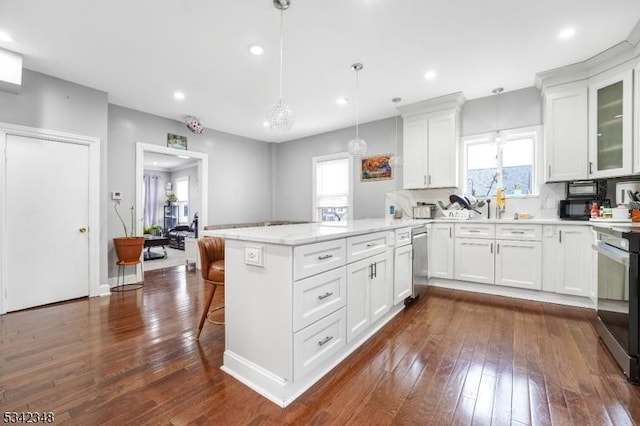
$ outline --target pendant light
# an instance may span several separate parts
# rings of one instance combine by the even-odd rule
[[[393,167],[398,167],[402,166],[403,162],[402,157],[398,153],[398,117],[399,113],[398,108],[398,104],[402,99],[398,97],[393,97],[392,101],[395,105],[395,113],[396,111],[395,120],[395,143],[394,152],[390,159],[390,165]]]
[[[364,140],[359,138],[358,105],[358,74],[363,68],[363,64],[359,63],[356,63],[351,66],[351,70],[355,71],[356,77],[356,135],[355,139],[350,140],[347,145],[347,149],[350,155],[357,156],[362,156],[366,154],[367,148],[367,144]]]
[[[492,93],[495,94],[496,102],[495,101],[496,107],[496,114],[495,129],[491,136],[491,140],[494,141],[500,136],[499,123],[499,96],[504,90],[502,87],[498,87],[494,89],[493,88]]]
[[[282,102],[283,60],[283,11],[289,8],[290,4],[290,0],[273,0],[274,5],[280,12],[280,57],[279,80],[279,102],[271,106],[268,110],[266,120],[269,126],[272,130],[285,131],[291,130],[294,122],[294,114],[288,105]]]

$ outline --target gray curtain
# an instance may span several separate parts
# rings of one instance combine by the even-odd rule
[[[158,191],[158,176],[144,175],[144,227],[149,227],[157,223]]]

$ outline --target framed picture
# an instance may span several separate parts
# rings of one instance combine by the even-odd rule
[[[361,160],[361,181],[363,182],[383,180],[388,180],[393,178],[393,173],[390,161],[392,154],[385,154],[383,155],[379,155],[367,157],[363,157]]]
[[[173,148],[185,150],[187,150],[187,137],[168,133],[167,136],[167,146]]]

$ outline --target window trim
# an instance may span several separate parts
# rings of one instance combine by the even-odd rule
[[[501,141],[513,140],[521,138],[525,136],[533,135],[534,139],[534,150],[533,157],[534,161],[532,183],[532,194],[520,195],[506,195],[506,198],[522,199],[531,198],[539,198],[540,194],[540,188],[543,183],[542,177],[543,157],[542,159],[543,141],[543,125],[536,125],[534,126],[529,126],[502,130],[498,131]],[[464,136],[460,138],[462,154],[461,181],[462,189],[466,192],[467,184],[467,146],[473,144],[486,143],[492,140],[495,136],[496,132],[489,132]],[[502,166],[502,150],[498,149],[498,158],[500,166]],[[479,196],[478,199],[486,199],[494,197]]]
[[[340,152],[342,153],[331,154],[312,157],[312,221],[317,222],[321,222],[318,215],[317,196],[317,164],[321,162],[334,160],[347,159],[348,161],[349,190],[347,208],[347,219],[348,221],[353,219],[353,193],[354,183],[353,174],[353,157],[347,152]]]

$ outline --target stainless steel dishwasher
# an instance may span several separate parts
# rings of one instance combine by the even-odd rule
[[[412,260],[412,266],[413,270],[412,275],[412,295],[405,300],[405,306],[408,306],[424,294],[427,288],[428,276],[428,263],[427,252],[428,248],[427,239],[427,228],[424,226],[412,228],[412,243],[413,247]]]

